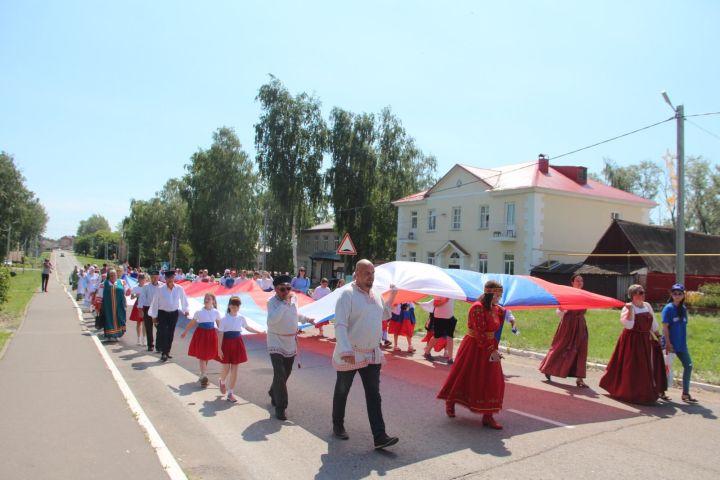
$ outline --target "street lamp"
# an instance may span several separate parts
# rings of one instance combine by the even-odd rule
[[[677,144],[677,204],[676,239],[676,282],[684,284],[685,264],[685,235],[684,212],[684,109],[684,105],[678,105],[676,108],[672,103],[666,91],[662,90],[661,94],[666,103],[672,108],[675,113],[677,134],[676,138]]]

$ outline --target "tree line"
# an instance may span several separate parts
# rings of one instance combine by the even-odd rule
[[[617,165],[612,159],[605,158],[601,177],[595,175],[596,178],[614,187],[657,202],[663,217],[657,223],[674,228],[676,224],[677,206],[676,192],[677,186],[675,159],[672,155],[665,155],[664,166],[649,160],[622,167]],[[688,156],[685,160],[685,230],[714,235],[720,235],[720,165],[712,166],[709,161],[701,156]]]
[[[3,150],[0,154],[0,232],[0,257],[5,258],[8,253],[8,245],[12,251],[17,248],[26,253],[39,244],[40,237],[44,232],[46,228],[48,217],[45,209],[33,192],[29,190],[25,184],[26,180],[15,164],[14,157]]]
[[[337,233],[350,232],[360,256],[381,260],[394,259],[396,228],[396,215],[390,201],[429,187],[435,182],[436,161],[433,156],[424,154],[389,107],[378,113],[355,113],[335,107],[327,120],[323,117],[320,99],[307,93],[291,94],[278,78],[272,77],[260,87],[256,99],[261,107],[261,114],[255,126],[255,159],[246,154],[233,128],[223,127],[215,130],[211,146],[191,154],[182,177],[170,179],[150,200],[132,199],[128,216],[123,220],[118,233],[126,244],[131,264],[149,266],[168,260],[180,267],[208,268],[214,273],[229,266],[250,267],[255,265],[259,249],[266,251],[267,270],[292,271],[298,266],[297,249],[299,232],[317,223],[334,220]]]

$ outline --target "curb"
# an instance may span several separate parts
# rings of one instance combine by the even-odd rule
[[[188,480],[186,475],[154,426],[140,405],[129,386],[95,333],[90,336],[124,397],[130,410],[149,441],[159,460],[162,467],[171,480]],[[72,296],[72,291],[68,292],[67,286],[59,280],[59,275],[56,270],[56,278],[70,299],[76,310],[79,322],[83,324],[83,311]]]

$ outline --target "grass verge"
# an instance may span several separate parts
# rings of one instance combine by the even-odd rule
[[[720,337],[720,316],[690,315],[688,327],[688,345],[693,361],[693,380],[709,383],[720,384],[720,356],[713,340]],[[509,328],[503,329],[502,342],[509,347],[539,352],[546,352],[551,343],[559,322],[559,317],[554,309],[518,310],[514,312],[520,334],[516,336],[511,334]],[[589,310],[586,315],[589,334],[588,362],[607,363],[613,352],[622,328],[619,318],[619,310],[605,309],[603,310]],[[455,316],[458,320],[455,338],[461,338],[467,332],[467,315],[470,303],[455,301]],[[429,314],[417,306],[415,312],[417,321],[416,330],[422,332]],[[675,376],[682,375],[682,364],[676,359],[674,365]],[[656,318],[661,321],[658,310]]]
[[[41,279],[38,271],[30,270],[23,272],[19,269],[16,276],[10,278],[10,288],[8,294],[8,301],[0,307],[0,350],[2,350],[5,344],[19,325],[28,304],[34,293],[38,291]]]

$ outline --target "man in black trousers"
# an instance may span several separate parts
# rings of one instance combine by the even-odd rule
[[[164,362],[171,358],[170,353],[174,337],[174,333],[178,318],[181,309],[185,316],[189,316],[189,310],[187,298],[183,289],[174,283],[175,272],[170,268],[165,274],[165,279],[166,283],[157,290],[157,295],[150,305],[149,314],[152,318],[155,325],[157,325],[157,334],[156,345],[161,351],[161,361]]]

